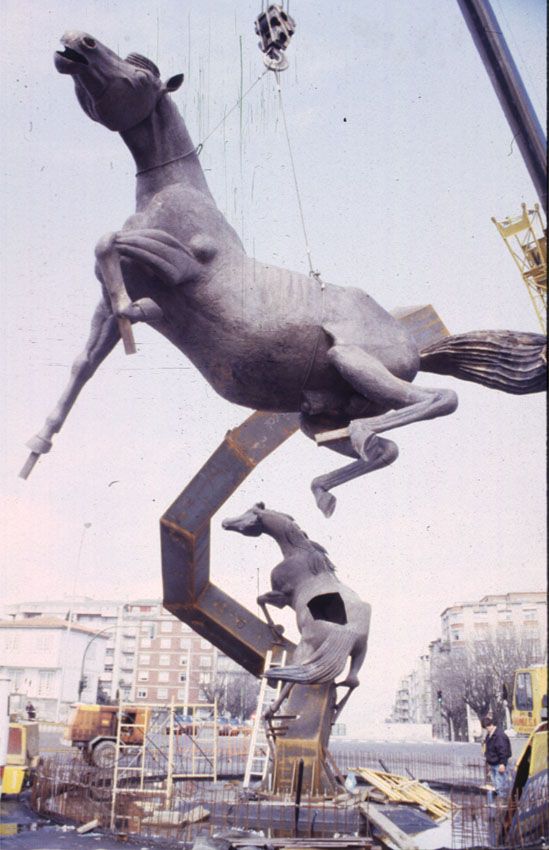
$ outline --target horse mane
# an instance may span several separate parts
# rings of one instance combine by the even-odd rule
[[[285,535],[289,543],[308,552],[308,564],[311,574],[316,575],[322,572],[330,572],[335,573],[336,568],[329,558],[326,549],[320,544],[309,539],[307,534],[300,528],[292,517],[282,513],[289,521],[289,526],[285,531]]]
[[[160,71],[154,62],[141,54],[133,52],[126,57],[126,61],[135,66],[141,69],[149,71],[155,76],[160,77]]]

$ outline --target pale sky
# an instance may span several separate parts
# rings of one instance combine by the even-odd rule
[[[184,356],[144,324],[134,327],[139,353],[127,358],[119,345],[82,393],[52,449],[25,483],[16,476],[28,453],[23,443],[40,428],[67,380],[72,359],[81,350],[100,289],[93,273],[93,249],[100,235],[120,227],[133,210],[134,164],[120,137],[88,119],[77,104],[71,80],[56,73],[51,59],[65,29],[85,30],[121,54],[138,51],[157,61],[164,79],[183,70],[186,82],[174,97],[197,144],[217,125],[239,97],[241,75],[246,89],[264,70],[253,27],[260,3],[157,0],[154,4],[122,0],[27,2],[4,0],[1,7],[2,121],[2,400],[3,597],[6,602],[77,595],[123,599],[162,596],[158,519],[230,429],[248,414],[218,397]],[[298,24],[281,82],[313,261],[329,282],[362,287],[385,307],[432,303],[452,332],[505,328],[538,332],[536,317],[518,273],[490,218],[515,215],[538,198],[455,0],[370,0],[360,3],[292,2],[290,9]],[[340,465],[340,458],[297,434],[257,469],[213,521],[212,578],[254,611],[257,584],[264,593],[280,552],[268,538],[248,539],[221,531],[222,517],[240,513],[257,500],[292,514],[309,535],[327,547],[341,578],[374,606],[369,653],[345,718],[361,732],[365,717],[386,717],[399,680],[440,631],[440,613],[450,604],[492,593],[545,588],[545,397],[513,397],[448,378],[421,375],[421,384],[455,388],[461,405],[453,416],[397,430],[400,459],[391,467],[336,489],[338,507],[329,521],[318,512],[308,486],[314,476]],[[208,140],[200,157],[213,195],[253,255],[264,261],[307,272],[306,255],[273,76],[268,74]],[[545,4],[539,0],[494,0],[494,7],[539,115],[545,115]],[[292,612],[282,618],[291,631]]]

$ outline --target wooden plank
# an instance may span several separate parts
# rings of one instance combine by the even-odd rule
[[[373,803],[360,803],[359,809],[365,819],[375,826],[380,833],[384,844],[391,850],[418,850],[418,846],[411,837],[398,827],[382,812],[380,807]]]

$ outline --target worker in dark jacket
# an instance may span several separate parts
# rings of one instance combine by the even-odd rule
[[[486,730],[486,734],[483,744],[484,753],[487,765],[489,769],[492,781],[496,794],[503,795],[506,789],[509,771],[508,766],[508,761],[512,754],[510,742],[508,737],[503,730],[499,728],[491,716],[485,716],[482,721],[482,726]]]

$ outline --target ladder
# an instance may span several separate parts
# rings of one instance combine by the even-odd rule
[[[262,717],[270,700],[278,698],[282,687],[284,683],[279,680],[275,689],[269,687],[267,678],[263,677],[261,681],[255,717],[251,735],[243,783],[243,788],[249,788],[251,778],[258,778],[262,781],[266,778],[269,764],[271,746],[267,736],[266,724]],[[273,650],[268,650],[265,657],[264,672],[268,671],[270,668],[284,666],[286,662],[286,650],[282,651],[279,662],[272,663]],[[274,737],[275,730],[269,722],[270,737]]]

